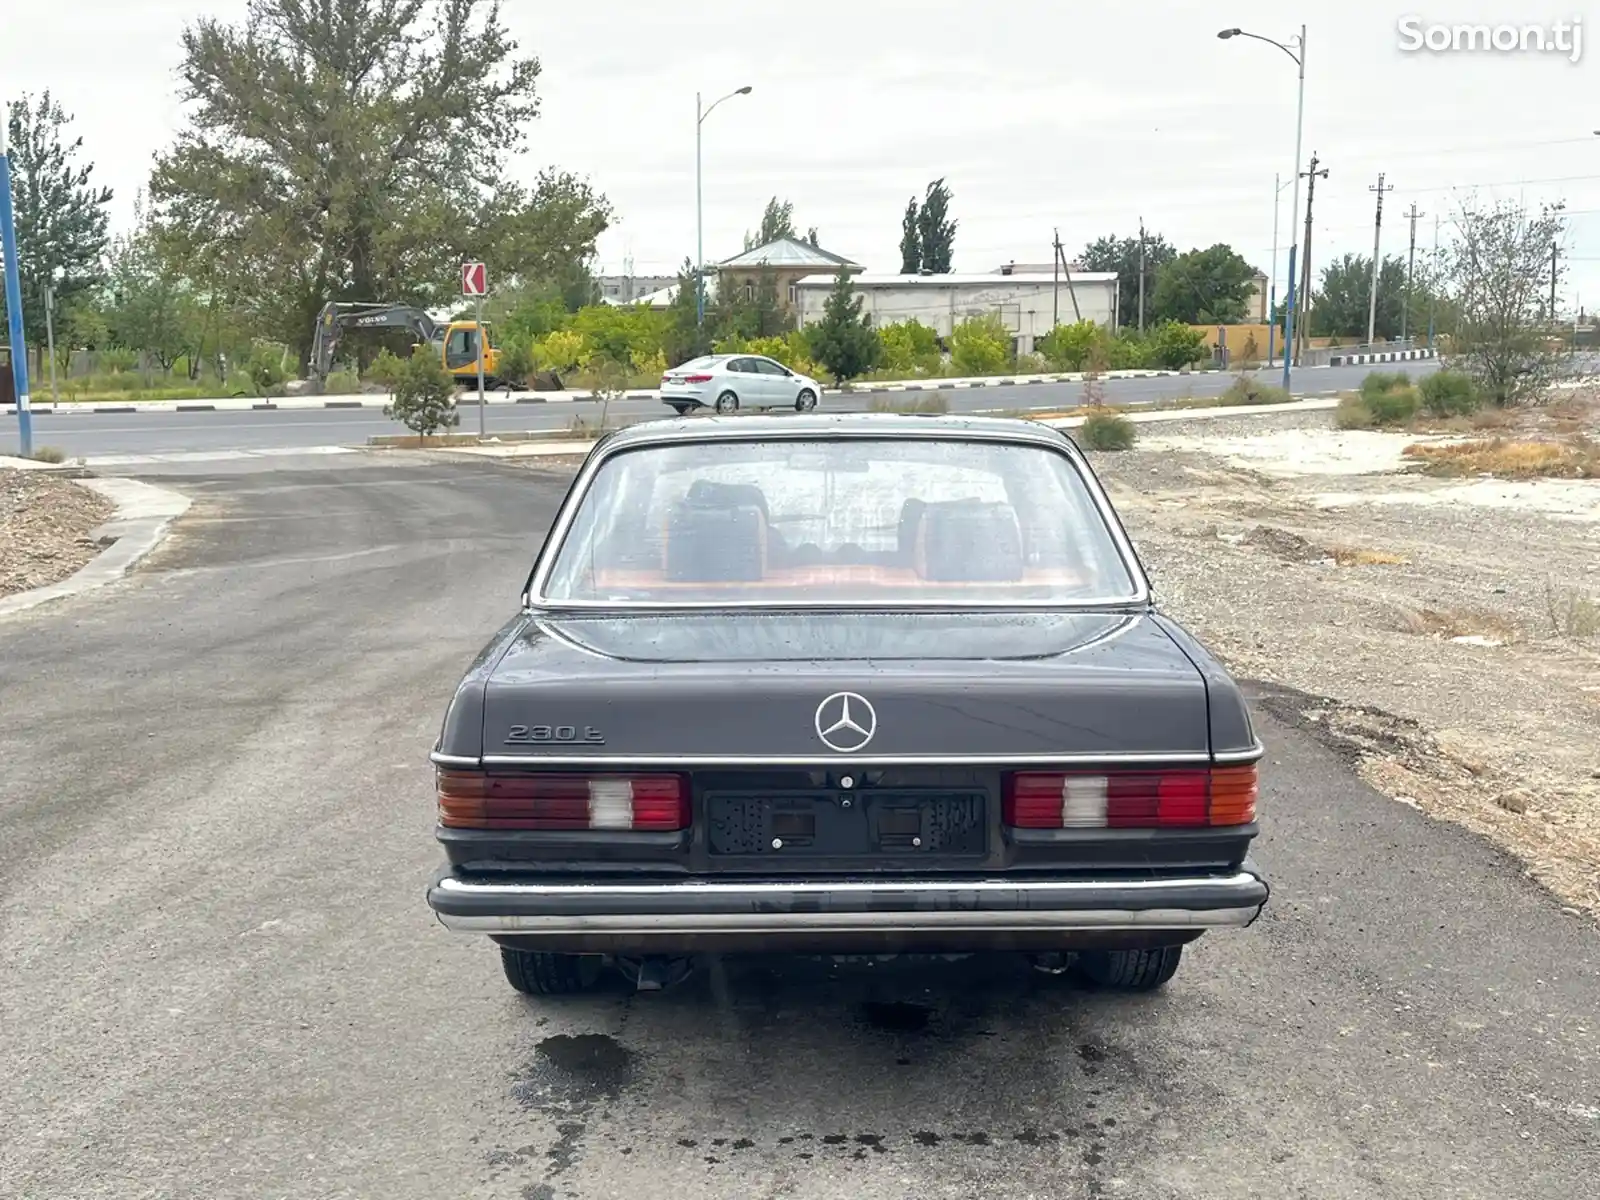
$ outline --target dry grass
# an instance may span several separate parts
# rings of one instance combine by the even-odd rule
[[[1468,637],[1477,637],[1504,644],[1512,644],[1522,639],[1521,630],[1507,618],[1493,613],[1469,610],[1440,610],[1429,608],[1403,611],[1400,622],[1403,632],[1446,640]]]
[[[1335,546],[1328,549],[1328,553],[1339,566],[1409,565],[1410,560],[1392,552],[1345,546]]]
[[[1444,476],[1490,474],[1512,478],[1543,478],[1588,479],[1600,478],[1600,444],[1584,436],[1572,436],[1560,440],[1538,441],[1497,438],[1438,445],[1417,444],[1406,447],[1404,455],[1420,464],[1426,473]]]
[[[1600,635],[1600,602],[1573,589],[1561,589],[1547,582],[1545,589],[1546,606],[1553,630],[1558,636],[1570,638],[1588,638]]]

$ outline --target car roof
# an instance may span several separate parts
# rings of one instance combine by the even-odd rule
[[[1075,443],[1060,430],[1026,419],[964,415],[876,413],[812,413],[787,415],[755,415],[731,417],[700,416],[639,422],[610,434],[595,448],[610,452],[642,446],[703,442],[711,438],[727,438],[736,440],[847,437],[960,439],[971,438],[1025,442],[1067,451],[1075,458],[1081,458]]]

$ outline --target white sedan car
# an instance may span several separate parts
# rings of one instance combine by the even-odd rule
[[[753,355],[712,355],[694,359],[667,371],[662,377],[659,391],[661,400],[681,415],[699,409],[710,409],[723,414],[737,412],[741,407],[762,409],[782,407],[804,412],[815,409],[822,391],[821,383],[797,373],[768,357]]]

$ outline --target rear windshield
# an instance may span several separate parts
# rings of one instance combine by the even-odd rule
[[[671,370],[680,371],[708,368],[722,361],[727,356],[707,356],[690,360]]]
[[[1070,457],[1046,447],[1019,442],[919,438],[743,441],[720,439],[637,448],[604,460],[584,494],[537,597],[545,603],[644,605],[712,604],[884,606],[899,604],[1117,603],[1134,598],[1137,586],[1110,528]]]

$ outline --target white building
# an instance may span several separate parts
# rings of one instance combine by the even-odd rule
[[[993,273],[956,273],[937,275],[859,274],[851,282],[864,299],[862,310],[877,328],[914,319],[934,329],[941,340],[949,337],[955,324],[975,315],[996,314],[1014,336],[1016,353],[1033,353],[1036,339],[1043,339],[1056,323],[1069,324],[1084,318],[1113,329],[1118,305],[1118,276],[1114,273],[1074,273],[1069,277],[1036,272],[1005,275]],[[830,275],[814,275],[801,278],[796,285],[798,318],[801,326],[819,321],[836,279]]]

